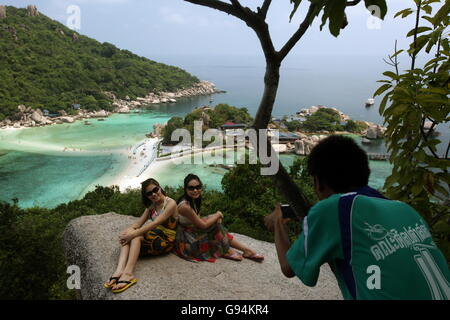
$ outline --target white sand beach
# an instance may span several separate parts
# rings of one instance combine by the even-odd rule
[[[164,163],[155,161],[157,154],[157,146],[160,140],[156,138],[149,138],[134,145],[122,151],[127,153],[129,164],[110,184],[119,186],[120,191],[124,191],[127,189],[131,189],[140,188],[140,183],[147,178],[149,171],[153,172],[163,165]]]

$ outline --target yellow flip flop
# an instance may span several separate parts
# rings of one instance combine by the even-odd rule
[[[122,292],[126,290],[130,287],[136,283],[137,283],[138,279],[135,278],[129,281],[118,281],[117,280],[116,285],[122,283],[126,283],[126,286],[123,287],[119,289],[114,290],[113,288],[112,292],[114,293],[118,293]]]
[[[108,282],[111,282],[113,279],[114,281],[115,282],[110,285],[108,285],[105,283],[103,284],[104,288],[108,288],[107,289],[111,288],[116,284],[120,277],[111,277]]]

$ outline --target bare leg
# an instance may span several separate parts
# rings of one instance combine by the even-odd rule
[[[121,281],[129,281],[133,279],[134,277],[133,272],[140,253],[141,243],[143,237],[137,237],[132,240],[131,240],[129,252],[127,261],[120,278]],[[127,285],[122,283],[114,286],[113,289],[117,290]]]
[[[250,256],[256,253],[255,251],[243,244],[235,239],[234,239],[230,241],[230,243],[231,247],[235,248],[239,250],[243,251],[244,256]]]
[[[119,257],[119,261],[116,269],[112,276],[113,277],[120,277],[122,274],[127,262],[130,248],[130,244],[128,244],[126,245],[121,247],[121,249]],[[106,285],[110,285],[116,281],[114,280],[112,280],[105,283]]]

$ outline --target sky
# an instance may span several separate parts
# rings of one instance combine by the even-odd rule
[[[42,0],[33,2],[32,0],[0,0],[0,4],[25,7],[29,4],[35,4],[40,12],[64,24],[79,27],[78,32],[102,42],[110,42],[122,49],[126,49],[145,57],[175,55],[184,56],[213,55],[262,56],[259,42],[254,32],[238,19],[218,11],[189,3],[182,0]],[[406,33],[413,27],[414,22],[412,18],[404,19],[392,18],[397,11],[413,5],[413,0],[388,0],[388,13],[384,21],[371,17],[363,3],[347,9],[349,23],[338,38],[333,37],[326,26],[320,33],[320,16],[310,28],[290,54],[290,56],[307,55],[333,56],[338,55],[365,55],[386,56],[393,52],[395,39],[399,41],[399,47],[407,45]],[[272,37],[276,48],[280,49],[295,31],[305,15],[309,1],[303,2],[293,20],[289,23],[289,17],[292,7],[289,0],[274,0],[269,11],[268,20]],[[241,0],[242,4],[254,9],[264,0]]]

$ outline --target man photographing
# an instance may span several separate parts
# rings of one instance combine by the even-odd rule
[[[319,143],[311,152],[308,159],[308,169],[314,180],[314,187],[320,201],[312,207],[303,221],[303,230],[295,242],[291,245],[284,225],[290,219],[284,219],[279,204],[273,212],[264,219],[267,228],[275,233],[275,243],[282,272],[287,278],[296,276],[306,285],[315,287],[322,264],[328,263],[336,277],[344,299],[450,299],[450,273],[445,257],[434,243],[427,224],[413,208],[404,203],[387,199],[377,191],[368,186],[370,172],[367,154],[350,138],[339,136],[330,136]]]

